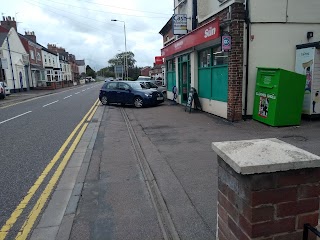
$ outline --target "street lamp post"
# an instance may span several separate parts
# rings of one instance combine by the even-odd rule
[[[124,24],[124,32],[125,48],[125,65],[124,63],[125,67],[125,74],[127,81],[128,79],[128,66],[127,55],[127,51],[126,36],[126,32],[125,21],[123,21],[115,19],[111,19],[111,21],[116,21],[125,23]]]

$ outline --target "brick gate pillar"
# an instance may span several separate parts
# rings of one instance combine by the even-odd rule
[[[219,185],[218,189],[217,234],[217,240],[247,240],[251,239],[258,240],[302,240],[303,223],[309,223],[313,226],[318,226],[319,210],[320,178],[320,157],[276,139],[272,138],[241,141],[221,142],[212,143],[212,147],[218,155],[218,177]],[[309,239],[316,239],[315,235],[309,234]]]

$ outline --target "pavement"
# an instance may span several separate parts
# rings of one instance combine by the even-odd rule
[[[271,127],[253,120],[230,122],[210,114],[198,111],[185,112],[183,105],[175,105],[169,100],[159,106],[139,109],[131,107],[107,106],[100,105],[68,164],[47,207],[29,239],[215,239],[216,231],[217,177],[217,168],[216,155],[211,148],[211,142],[237,140],[269,138],[274,137],[320,156],[320,121],[303,120],[300,126],[280,127]]]

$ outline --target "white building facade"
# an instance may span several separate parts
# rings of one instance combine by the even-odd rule
[[[29,86],[29,82],[31,78],[29,64],[29,57],[15,29],[11,28],[8,33],[1,33],[2,35],[5,34],[7,35],[2,43],[0,53],[1,51],[1,57],[5,66],[1,66],[4,70],[5,76],[5,81],[7,86],[10,90],[10,92],[14,92],[27,90]]]

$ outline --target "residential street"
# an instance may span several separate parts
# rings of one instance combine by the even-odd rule
[[[71,158],[50,200],[33,226],[29,236],[32,239],[215,239],[216,225],[217,183],[217,170],[216,155],[211,148],[211,143],[218,141],[269,138],[275,137],[320,156],[319,121],[302,121],[301,126],[276,128],[251,120],[233,123],[203,112],[185,112],[182,105],[173,105],[170,100],[157,107],[137,109],[132,107],[104,106],[99,103],[96,112],[90,121],[88,127]],[[35,137],[31,145],[25,145],[26,137],[13,139],[11,145],[18,149],[17,141],[21,150],[32,155],[24,154],[24,161],[11,151],[1,151],[1,156],[9,156],[12,163],[4,160],[7,168],[2,163],[1,183],[2,189],[1,199],[2,209],[6,209],[5,218],[0,217],[3,225],[11,213],[68,136],[95,101],[100,84],[92,84],[67,90],[68,91],[46,96],[0,110],[6,112],[6,118],[1,113],[0,128],[13,131],[20,123],[29,126],[33,121],[43,128],[37,132],[17,128],[25,135]],[[5,239],[12,239],[20,229],[26,216],[43,190],[53,173],[50,173]],[[28,111],[33,111],[18,118],[12,118]],[[38,116],[38,120],[32,119],[33,114]],[[59,127],[57,122],[64,124],[64,128]],[[14,114],[9,113],[11,108],[15,110]],[[72,119],[74,123],[68,123],[67,119]],[[40,125],[40,119],[47,123]],[[48,131],[45,126],[51,126]],[[35,138],[41,136],[40,140]]]
[[[97,130],[97,134],[92,148],[88,147],[86,154],[91,155],[90,159],[84,159],[82,166],[88,171],[85,176],[74,180],[75,187],[73,192],[82,187],[82,192],[72,196],[77,196],[77,201],[71,198],[63,215],[59,217],[61,224],[53,227],[48,217],[41,220],[31,239],[40,239],[44,236],[50,236],[55,239],[188,239],[215,239],[216,225],[217,181],[217,169],[216,156],[211,147],[211,142],[220,141],[265,138],[275,137],[320,156],[319,146],[320,138],[316,131],[320,128],[319,121],[305,121],[298,127],[273,128],[252,120],[232,123],[212,115],[201,112],[186,113],[182,105],[173,105],[168,101],[158,107],[137,109],[131,107],[105,106],[99,106],[97,113],[93,119]],[[159,188],[160,194],[153,190]]]
[[[1,188],[0,203],[1,214],[0,217],[0,225],[3,226],[15,209],[48,164],[53,158],[66,139],[97,99],[98,85],[92,85],[78,86],[78,87],[63,89],[54,92],[54,94],[47,95],[15,105],[17,99],[21,100],[29,96],[35,96],[42,91],[36,91],[25,93],[13,94],[0,102],[1,106],[0,113],[0,130],[1,134],[0,155],[1,162],[0,171],[0,184]],[[39,195],[40,191],[44,189],[45,185],[43,184],[35,194],[12,229],[10,233],[15,233],[20,229],[22,221],[24,221],[32,206]],[[43,183],[47,183],[49,178],[46,178]]]

